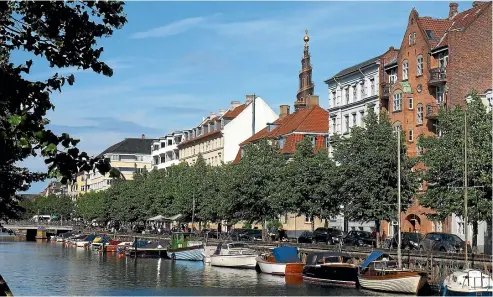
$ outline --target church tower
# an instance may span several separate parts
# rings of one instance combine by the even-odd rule
[[[310,96],[314,94],[314,85],[312,81],[312,67],[310,63],[310,56],[308,43],[309,41],[308,30],[305,30],[304,43],[305,41],[304,49],[304,53],[301,61],[302,67],[299,76],[299,89],[297,93],[297,99],[294,105],[296,111],[305,107]]]

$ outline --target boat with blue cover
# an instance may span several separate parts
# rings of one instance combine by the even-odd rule
[[[271,255],[265,255],[257,257],[256,261],[259,268],[262,273],[278,275],[301,275],[304,265],[300,259],[299,259],[297,247],[287,246],[283,246],[274,248]]]

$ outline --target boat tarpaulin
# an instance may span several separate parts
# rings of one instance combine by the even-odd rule
[[[360,266],[361,268],[365,268],[372,262],[376,260],[385,253],[381,252],[382,251],[373,251],[368,257]]]
[[[296,263],[300,262],[300,260],[298,256],[298,252],[297,247],[287,246],[281,246],[283,247],[278,247],[273,250],[273,254],[276,261],[276,262],[281,263]]]

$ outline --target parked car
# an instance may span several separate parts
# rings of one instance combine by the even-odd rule
[[[239,234],[239,240],[242,241],[261,241],[262,239],[262,230],[256,229],[246,229],[243,233]]]
[[[344,238],[344,244],[348,245],[359,246],[369,246],[376,247],[376,239],[371,232],[365,231],[361,231],[351,230]]]
[[[233,241],[234,240],[238,240],[236,241],[240,240],[240,235],[244,233],[248,229],[239,228],[237,229],[233,229],[230,231],[230,235]]]
[[[312,243],[313,233],[310,231],[303,231],[299,237],[298,236],[297,242],[300,243]]]
[[[419,247],[421,251],[429,251],[452,252],[463,252],[466,246],[466,242],[456,235],[449,233],[433,232],[427,234],[420,243]],[[469,252],[472,252],[471,246],[468,243],[467,248]]]
[[[313,243],[324,242],[328,244],[336,244],[341,242],[343,237],[343,234],[341,230],[333,228],[327,228],[321,227],[316,229],[313,233],[312,237],[312,241]]]
[[[200,236],[210,238],[217,238],[218,233],[216,229],[210,229],[204,228],[206,229],[202,229],[200,233],[199,232]]]
[[[408,232],[402,232],[401,235],[401,248],[404,249],[418,250],[419,249],[419,245],[421,241],[424,237],[424,235],[420,233]],[[392,249],[393,248],[397,248],[397,242],[398,240],[397,235],[396,233],[392,239],[391,244]]]

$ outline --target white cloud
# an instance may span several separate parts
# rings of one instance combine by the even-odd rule
[[[173,36],[190,30],[196,28],[205,23],[219,14],[213,14],[215,15],[186,18],[176,21],[163,26],[150,29],[146,31],[138,32],[131,35],[131,38],[135,39],[139,39],[160,37],[164,37]]]

